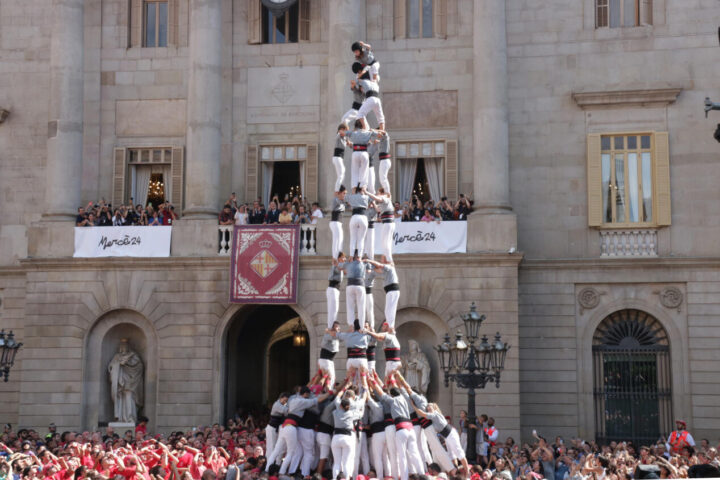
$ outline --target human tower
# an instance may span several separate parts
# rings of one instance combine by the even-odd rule
[[[282,393],[272,407],[270,422],[266,429],[268,472],[275,463],[280,464],[280,474],[300,472],[305,478],[314,470],[324,473],[331,468],[333,479],[349,478],[374,472],[376,477],[407,480],[409,473],[424,474],[429,464],[438,463],[445,472],[452,472],[462,465],[465,476],[469,471],[458,433],[447,421],[436,404],[428,402],[423,394],[411,388],[401,374],[400,344],[395,333],[395,321],[400,292],[399,281],[392,257],[392,240],[395,224],[388,174],[390,167],[389,141],[380,95],[380,63],[376,60],[370,45],[363,42],[354,42],[351,47],[354,57],[350,87],[353,94],[353,105],[343,116],[337,131],[332,161],[337,172],[330,224],[332,235],[332,262],[326,294],[328,315],[326,332],[322,341],[317,373],[307,386],[298,387],[294,393]],[[383,323],[378,334],[375,329],[372,284],[378,276],[382,276],[386,298]],[[341,341],[347,349],[346,379],[336,384],[334,358],[339,351]],[[341,218],[347,206],[351,208],[349,253],[342,252],[343,230]],[[346,276],[346,329],[342,332],[338,318],[340,291]],[[386,362],[382,380],[375,368],[375,349],[378,341],[382,343]],[[352,150],[349,194],[344,184],[345,170],[343,158],[346,147]],[[380,261],[375,261],[374,232],[378,215],[380,221],[378,227],[383,254]],[[379,128],[371,129],[366,117],[373,111]],[[380,188],[376,189],[375,162],[378,166]]]

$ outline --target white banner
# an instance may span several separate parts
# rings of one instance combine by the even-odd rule
[[[444,221],[440,223],[434,222],[396,222],[392,244],[393,254],[433,253],[467,253],[467,221]],[[381,235],[380,230],[386,226],[378,221],[375,225],[376,234],[375,239],[375,246],[376,254],[383,254],[383,249],[380,241]]]
[[[170,257],[171,226],[125,226],[121,227],[75,227],[75,244],[74,257],[92,258],[99,257]]]

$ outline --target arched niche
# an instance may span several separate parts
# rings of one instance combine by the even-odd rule
[[[144,404],[139,412],[150,420],[150,428],[155,428],[156,424],[158,371],[157,336],[153,325],[141,314],[132,310],[122,309],[111,311],[100,317],[89,331],[85,340],[83,410],[83,428],[92,429],[99,425],[114,421],[113,410],[107,366],[117,351],[122,338],[128,339],[130,348],[138,353],[144,364]]]

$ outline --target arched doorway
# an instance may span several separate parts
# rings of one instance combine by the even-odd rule
[[[225,349],[225,367],[224,418],[228,418],[240,411],[246,411],[265,407],[275,399],[280,392],[308,382],[310,369],[310,342],[305,331],[306,341],[304,346],[294,346],[293,341],[293,329],[304,324],[295,310],[289,306],[281,305],[248,305],[240,310],[232,319],[227,331]]]
[[[593,369],[596,434],[598,442],[607,442],[615,440],[632,440],[637,444],[648,444],[654,442],[661,436],[667,436],[671,428],[672,416],[672,382],[670,366],[670,347],[666,331],[657,319],[643,311],[632,309],[616,311],[604,319],[595,331],[593,338]]]

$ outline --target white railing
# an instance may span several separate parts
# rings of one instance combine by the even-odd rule
[[[308,224],[300,224],[300,255],[317,255],[317,244],[316,225]],[[229,256],[231,250],[233,225],[218,225],[218,255],[223,256]]]
[[[643,230],[606,230],[600,231],[601,243],[601,257],[652,257],[657,256],[657,230],[651,229]]]

